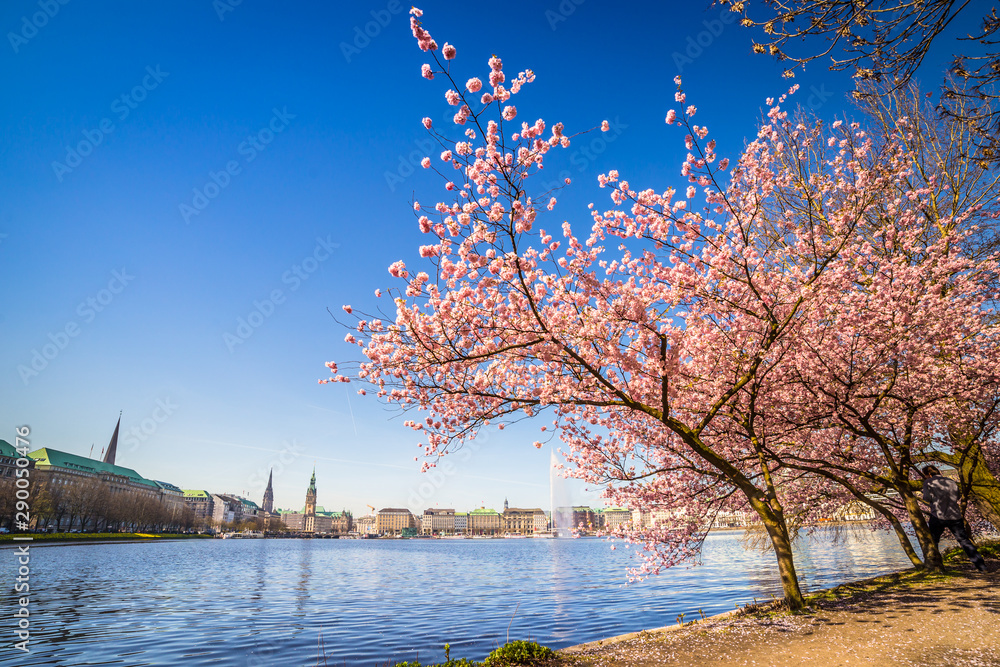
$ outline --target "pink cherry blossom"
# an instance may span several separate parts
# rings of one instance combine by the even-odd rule
[[[482,81],[478,78],[474,77],[467,80],[466,87],[469,92],[474,93],[478,92],[482,87]]]

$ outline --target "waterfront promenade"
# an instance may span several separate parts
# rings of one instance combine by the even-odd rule
[[[870,580],[842,585],[812,600],[815,613],[799,615],[762,613],[721,615],[681,627],[677,625],[562,649],[565,663],[582,667],[669,665],[683,666],[776,665],[854,665],[1000,665],[1000,562],[992,558],[987,573],[979,574],[965,560],[953,562],[945,576],[926,575],[911,570]]]

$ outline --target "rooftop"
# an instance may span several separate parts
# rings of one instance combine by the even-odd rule
[[[163,489],[172,491],[178,493],[184,492],[178,487],[170,483],[157,480],[153,480],[156,485]]]
[[[49,448],[42,448],[29,453],[29,457],[35,459],[37,468],[54,467],[90,474],[101,475],[114,475],[124,477],[133,483],[158,488],[155,482],[144,478],[132,469]]]
[[[0,439],[0,456],[15,458],[19,457],[16,448],[5,440]]]

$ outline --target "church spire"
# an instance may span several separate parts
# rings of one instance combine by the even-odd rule
[[[103,463],[115,464],[116,453],[121,416],[121,411],[115,429],[103,459]]]
[[[311,479],[308,491],[315,493],[316,491],[316,483],[315,464],[314,466]]]
[[[269,472],[269,479],[264,493],[262,505],[262,511],[269,516],[273,511],[273,489],[272,485],[273,477],[273,470]]]

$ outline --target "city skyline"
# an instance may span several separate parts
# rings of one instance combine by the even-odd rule
[[[203,490],[214,495],[233,495],[250,500],[260,505],[270,479],[274,491],[273,502],[274,509],[297,511],[301,504],[301,497],[309,481],[303,482],[298,490],[291,480],[282,486],[283,494],[278,495],[275,480],[289,477],[292,469],[306,471],[305,481],[312,474],[318,474],[316,505],[338,509],[347,509],[357,516],[368,514],[369,502],[361,502],[360,506],[348,505],[341,506],[322,501],[324,488],[323,469],[317,462],[304,460],[296,446],[291,446],[275,452],[276,467],[255,470],[248,479],[251,485],[239,489],[221,488],[217,486],[191,486],[179,481],[165,480],[185,490]],[[461,481],[461,477],[470,480],[483,480],[479,475],[463,476],[455,460],[444,458],[440,467],[425,473],[417,471],[416,484],[410,487],[405,502],[373,504],[378,509],[382,507],[402,506],[416,513],[432,507],[459,507],[457,503],[449,503],[443,500],[447,495],[447,487]],[[107,452],[127,442],[127,434],[117,435],[115,427],[108,445],[95,446],[85,453],[53,447],[49,448],[100,461],[107,458]],[[572,497],[587,505],[604,506],[597,493],[587,493],[579,481],[560,477],[558,484],[578,487]],[[507,492],[498,503],[483,499],[477,504],[470,505],[469,509],[481,507],[501,506],[514,494]],[[544,503],[520,503],[521,506],[539,506],[548,511],[550,490],[546,485]],[[515,480],[493,480],[502,483],[509,481],[512,486],[531,486],[526,482]],[[345,465],[357,464],[348,461],[326,458],[324,462]],[[152,479],[155,471],[137,470],[140,474]],[[127,461],[117,460],[119,466],[131,467]],[[336,483],[334,477],[329,480],[331,486]],[[534,492],[530,497],[538,497]]]

